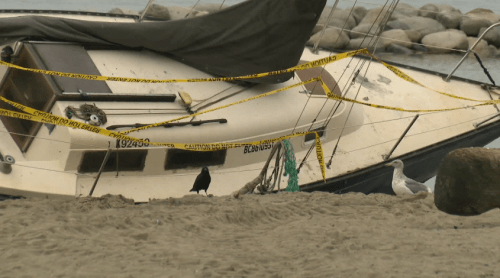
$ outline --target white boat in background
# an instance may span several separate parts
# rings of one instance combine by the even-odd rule
[[[7,196],[77,196],[119,194],[143,203],[153,198],[181,197],[188,194],[201,167],[208,166],[212,180],[208,192],[216,196],[228,195],[239,189],[258,175],[269,157],[273,143],[203,152],[156,146],[144,142],[179,143],[243,143],[261,141],[301,132],[315,131],[319,134],[327,167],[324,180],[320,165],[312,149],[316,142],[313,134],[290,138],[299,167],[299,187],[304,191],[391,193],[392,168],[384,167],[388,158],[405,161],[405,175],[422,182],[434,176],[440,161],[450,150],[463,147],[483,146],[500,137],[499,109],[495,105],[473,106],[479,103],[436,93],[443,92],[465,98],[486,101],[499,99],[500,91],[497,87],[454,77],[447,83],[439,73],[398,65],[407,74],[427,87],[411,83],[397,76],[383,64],[366,56],[355,56],[317,67],[285,74],[228,82],[135,83],[112,81],[97,81],[49,75],[1,66],[0,97],[59,117],[87,123],[102,129],[121,132],[130,129],[170,120],[234,103],[277,90],[320,76],[334,95],[367,103],[414,110],[436,110],[462,107],[458,110],[433,112],[412,113],[329,99],[319,82],[294,87],[281,92],[182,120],[127,134],[144,141],[136,142],[116,139],[80,129],[1,116],[0,133],[0,194]],[[162,80],[231,77],[280,70],[335,55],[332,51],[304,47],[325,5],[325,0],[282,0],[250,0],[221,11],[200,17],[164,22],[146,18],[142,23],[137,16],[115,15],[97,13],[38,11],[0,11],[0,36],[4,41],[2,60],[26,68],[99,76]],[[17,108],[2,101],[0,108],[21,113]],[[281,175],[279,179],[283,188],[289,178]]]

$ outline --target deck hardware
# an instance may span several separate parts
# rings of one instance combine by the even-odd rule
[[[418,113],[413,119],[404,132],[398,140],[391,150],[387,155],[383,155],[382,157],[384,160],[388,160],[394,151],[400,143],[410,129],[416,121],[418,119],[419,115]]]
[[[7,62],[10,63],[12,62],[12,57],[14,52],[12,48],[13,47],[7,46],[3,48],[1,52],[1,61]]]
[[[474,128],[478,128],[479,127],[485,123],[495,118],[500,116],[500,113],[497,114],[481,122],[477,123],[475,123],[473,124]]]
[[[92,195],[103,170],[108,160],[111,153],[111,149],[112,148],[108,147],[108,150],[105,156],[100,168],[93,185],[90,191],[89,196],[93,196]],[[109,142],[108,143],[109,145]]]
[[[500,26],[500,22],[496,22],[498,23],[493,24],[485,30],[482,34],[476,41],[467,51],[466,53],[447,77],[443,79],[444,81],[449,82],[449,80],[451,77],[460,66],[465,60],[468,56],[474,49],[485,35],[487,33],[493,28],[497,26]]]
[[[149,0],[149,1],[145,8],[141,14],[138,20],[138,22],[141,22],[149,9],[152,5],[154,1],[155,0]]]
[[[0,152],[0,172],[4,174],[10,174],[12,171],[12,164],[16,163],[13,157],[8,155],[4,157]]]
[[[191,110],[192,100],[191,96],[187,93],[182,91],[180,92],[178,92],[178,94],[181,99],[181,101],[186,110],[189,114],[193,114],[195,113]]]
[[[314,54],[318,54],[318,47],[321,40],[325,33],[327,27],[333,15],[333,14],[336,9],[337,5],[340,0],[336,0],[335,4],[333,6],[325,24],[324,25],[319,38],[318,39],[318,40],[314,45],[312,50],[310,51]],[[318,16],[320,16],[319,14]]]
[[[85,121],[94,126],[99,126],[107,122],[107,118],[105,112],[98,108],[97,106],[88,104],[82,104],[79,109],[72,106],[68,106],[65,110],[66,118],[70,119],[74,116]]]

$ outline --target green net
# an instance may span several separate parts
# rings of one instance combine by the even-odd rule
[[[288,185],[286,188],[287,193],[288,192],[296,192],[300,191],[298,184],[298,179],[296,167],[296,161],[293,147],[289,140],[284,140],[285,152],[285,176],[287,175],[289,176]]]

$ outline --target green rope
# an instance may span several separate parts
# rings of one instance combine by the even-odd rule
[[[296,161],[293,147],[291,143],[287,139],[283,140],[283,141],[285,148],[285,176],[289,174],[288,186],[286,187],[286,191],[289,192],[296,192],[300,191],[298,184],[298,180],[296,166]]]

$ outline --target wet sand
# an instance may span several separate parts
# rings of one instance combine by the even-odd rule
[[[246,195],[239,199],[228,197],[207,197],[200,195],[189,195],[179,199],[155,200],[147,204],[136,205],[117,195],[91,199],[54,200],[40,199],[12,200],[0,202],[0,277],[500,277],[500,210],[496,209],[479,216],[469,217],[451,216],[437,210],[433,202],[433,194],[422,193],[406,198],[376,194],[369,195],[357,194],[336,195],[327,193],[282,193],[268,196]]]

